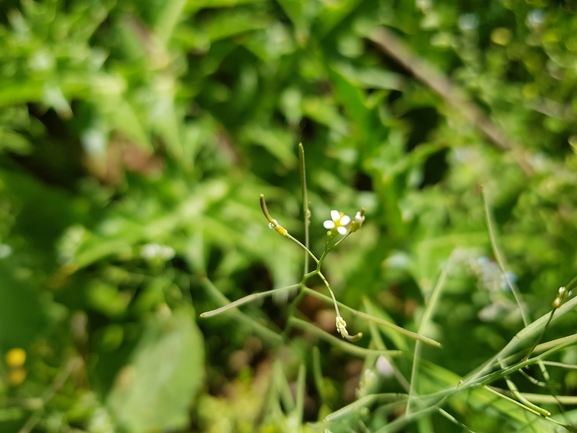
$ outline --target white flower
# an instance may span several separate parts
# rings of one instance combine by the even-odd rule
[[[355,232],[356,231],[361,227],[365,220],[365,209],[364,207],[359,211],[357,212],[354,218],[349,227],[348,227],[351,233]]]
[[[385,356],[380,355],[376,362],[376,366],[377,370],[381,375],[385,377],[389,377],[393,376],[394,372],[394,369],[390,361],[384,357]]]
[[[168,246],[162,245],[155,243],[149,243],[142,246],[141,255],[144,259],[149,260],[158,260],[167,261],[173,258],[175,254],[174,249]]]
[[[331,210],[330,215],[331,213],[331,220],[327,220],[323,222],[324,228],[328,230],[336,230],[339,234],[344,235],[348,234],[349,230],[347,227],[351,222],[351,218],[343,213],[336,210]]]

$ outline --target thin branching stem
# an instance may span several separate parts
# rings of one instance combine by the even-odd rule
[[[315,255],[304,245],[299,241],[291,235],[288,232],[285,236],[294,242],[302,248],[315,262],[315,263],[319,263],[319,259],[317,259]]]
[[[214,310],[208,311],[201,314],[200,317],[205,318],[214,316],[234,308],[238,307],[247,303],[253,302],[266,297],[272,296],[279,293],[287,291],[291,291],[299,287],[299,284],[296,284],[284,287],[262,292],[254,293],[246,296]]]
[[[543,394],[527,393],[523,392],[522,395],[527,399],[534,403],[549,404],[556,404],[558,403],[570,405],[577,405],[577,396],[568,396],[564,395],[560,396],[554,396]],[[509,391],[495,387],[491,387],[492,389],[501,393],[505,395]]]
[[[331,296],[335,309],[337,317],[341,317],[339,309],[338,303],[332,290],[328,282],[324,276],[320,271],[317,271],[317,273],[327,288]]]
[[[540,351],[541,346],[546,346],[546,350],[539,355],[527,360],[491,373],[481,377],[477,377],[473,380],[467,379],[461,382],[457,385],[431,394],[415,396],[415,399],[423,409],[412,412],[408,415],[401,417],[379,430],[377,432],[386,432],[399,431],[402,427],[427,414],[442,407],[448,399],[459,393],[475,388],[483,388],[493,393],[497,392],[488,385],[498,380],[503,379],[508,376],[527,366],[537,364],[557,352],[573,344],[577,344],[577,335],[572,336],[572,338],[565,338],[556,340],[556,344],[544,343],[535,350]],[[540,412],[517,401],[509,398],[501,393],[498,393],[499,397],[507,399],[534,414],[549,421],[560,425],[559,422],[545,415],[545,411]],[[515,336],[512,341],[518,340]],[[527,395],[523,396],[528,400]]]
[[[269,223],[269,227],[273,229],[278,233],[283,236],[288,238],[299,246],[317,263],[319,263],[319,261],[314,254],[310,251],[308,247],[304,245],[299,241],[291,235],[288,232],[285,228],[280,225],[277,220],[273,219],[268,210],[265,199],[263,193],[260,196],[260,205],[263,213]]]
[[[441,347],[440,343],[432,339],[407,330],[392,323],[366,313],[354,309],[344,304],[337,301],[337,305],[350,313],[354,316],[359,317],[377,324],[391,329],[413,339],[422,341],[427,344],[437,347]],[[326,296],[316,291],[309,288],[304,288],[303,291],[307,294],[332,303],[333,299]]]
[[[577,370],[577,365],[569,364],[560,362],[552,361],[543,361],[544,364],[553,367],[557,367],[566,369]]]
[[[482,388],[498,397],[508,401],[515,405],[525,409],[531,412],[535,415],[539,415],[538,413],[524,406],[517,401],[499,392],[491,387],[487,386],[485,386]]]
[[[521,394],[516,386],[509,376],[505,376],[505,380],[510,391],[520,403],[530,410],[542,416],[550,416],[551,414],[550,412],[543,409],[535,405],[529,401]],[[500,365],[502,369],[505,369],[505,364],[500,360]]]
[[[325,245],[325,249],[319,260],[317,264],[317,271],[320,271],[320,267],[321,267],[323,262],[330,250],[329,247],[328,240],[327,243]]]
[[[324,420],[326,422],[334,422],[344,418],[346,419],[351,413],[360,412],[363,408],[367,408],[378,402],[378,403],[401,402],[406,400],[407,396],[406,394],[398,393],[382,393],[380,394],[372,394],[364,396],[342,408],[326,416]]]
[[[242,313],[239,309],[233,308],[230,313],[236,320],[256,334],[265,341],[275,347],[281,345],[283,342],[283,337],[255,320]],[[222,307],[227,306],[232,302],[214,285],[211,280],[204,276],[202,276],[199,281],[200,285],[205,291],[205,292],[212,300],[214,302]]]
[[[341,243],[347,238],[350,236],[351,232],[349,232],[344,236],[342,237],[328,248],[328,252],[329,252],[336,247]]]
[[[292,317],[288,319],[289,324],[304,331],[309,332],[314,335],[329,342],[334,345],[349,353],[357,356],[364,357],[371,355],[398,356],[402,353],[396,350],[378,350],[368,349],[351,344],[342,339],[340,339],[326,332],[312,324],[303,320]]]

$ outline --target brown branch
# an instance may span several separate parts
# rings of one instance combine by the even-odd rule
[[[506,136],[505,132],[487,116],[455,85],[444,75],[427,62],[410,52],[399,38],[387,29],[380,27],[368,35],[368,39],[375,43],[380,49],[410,72],[419,80],[439,95],[451,106],[455,108],[493,143],[502,150],[511,152],[520,168],[529,176],[535,171],[527,157],[527,152],[520,143],[515,142]]]

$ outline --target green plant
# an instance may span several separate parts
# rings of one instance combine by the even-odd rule
[[[372,315],[355,310],[337,301],[329,283],[321,271],[321,266],[328,254],[351,234],[360,229],[365,219],[364,207],[352,220],[341,212],[331,210],[331,220],[325,221],[324,226],[328,231],[323,254],[319,259],[308,249],[310,216],[303,147],[301,143],[299,147],[305,231],[305,244],[296,239],[269,214],[263,194],[260,198],[261,208],[270,228],[293,242],[305,251],[303,278],[300,283],[249,295],[214,310],[203,313],[199,316],[207,318],[235,309],[241,305],[280,293],[297,291],[297,295],[290,304],[284,336],[292,326],[326,340],[354,355],[365,357],[370,372],[378,355],[395,373],[400,385],[404,386],[406,393],[377,393],[362,382],[358,391],[359,400],[324,417],[324,422],[313,424],[313,429],[322,429],[326,432],[345,431],[355,425],[367,429],[363,420],[371,407],[377,413],[387,413],[394,409],[405,406],[404,414],[377,429],[379,433],[399,431],[412,423],[420,423],[434,412],[468,431],[473,431],[449,412],[462,410],[456,402],[463,395],[468,395],[470,406],[478,406],[489,394],[497,398],[490,403],[499,410],[508,411],[512,423],[521,422],[531,413],[530,424],[535,431],[549,431],[552,425],[573,429],[562,413],[554,417],[549,411],[529,401],[538,397],[520,392],[510,376],[515,373],[519,373],[536,385],[547,388],[551,395],[543,395],[542,403],[559,403],[572,401],[571,397],[557,395],[546,365],[570,369],[570,364],[547,361],[552,356],[577,342],[577,337],[573,335],[540,343],[549,326],[571,311],[577,303],[577,299],[569,300],[571,290],[577,287],[577,276],[565,287],[561,287],[552,303],[552,311],[531,323],[517,287],[507,272],[503,255],[497,243],[494,224],[486,197],[485,210],[490,238],[504,284],[514,295],[524,326],[499,352],[467,374],[460,377],[423,358],[422,343],[440,347],[438,342],[422,335],[428,328],[436,312],[451,269],[457,262],[458,250],[453,251],[430,296],[420,320],[419,333],[413,333]],[[346,343],[342,343],[301,319],[294,317],[300,301],[307,294],[334,302],[337,332],[348,342],[358,342],[362,337],[362,332],[350,337],[338,306],[372,323],[370,347],[377,347],[377,350],[352,347]],[[374,324],[415,339],[415,346],[408,358],[413,361],[409,380],[405,378],[391,356],[403,355],[407,358],[407,353],[384,350],[383,342]],[[318,393],[322,398],[325,394],[318,350],[315,346],[313,370]],[[315,276],[319,277],[330,294],[329,298],[307,287],[306,282]],[[538,366],[544,381],[535,379],[525,371],[533,365]],[[303,369],[299,370],[299,394],[301,401],[304,397],[302,377],[305,373]],[[504,379],[511,395],[492,384]],[[422,392],[422,375],[427,376],[429,390]],[[311,258],[317,267],[309,273],[308,265]],[[530,348],[525,347],[534,341]]]
[[[5,0],[0,7],[0,431],[63,432],[231,431],[236,432],[318,430],[374,432],[392,425],[409,432],[509,431],[551,430],[552,422],[527,410],[532,403],[565,425],[575,424],[574,397],[577,387],[575,346],[544,355],[547,350],[571,342],[576,324],[572,299],[553,290],[574,277],[577,260],[577,145],[574,7],[569,1],[405,2],[386,0],[278,1],[183,0]],[[303,248],[267,230],[255,198],[264,193],[271,216],[312,252],[325,252],[327,238],[321,226],[332,209],[367,209],[363,227],[333,249],[319,268],[334,296],[318,274],[302,279],[318,267],[310,255],[303,271]],[[307,151],[309,217],[300,202],[299,141]],[[362,338],[353,344],[335,335],[335,299],[340,315]],[[205,320],[198,313],[253,298],[259,299]],[[412,342],[401,331],[440,342],[443,348]],[[465,382],[485,365],[490,388],[480,387],[481,378]],[[490,361],[506,347],[511,355]],[[512,347],[518,333],[524,345]],[[504,401],[503,395],[526,400]]]
[[[336,210],[331,210],[331,220],[324,221],[324,226],[327,231],[324,253],[318,258],[309,250],[309,237],[310,211],[308,205],[304,151],[303,144],[299,144],[299,156],[303,197],[303,209],[305,232],[305,240],[304,244],[295,238],[270,215],[266,205],[264,195],[260,194],[260,204],[262,211],[268,222],[270,229],[274,229],[278,234],[289,239],[305,251],[303,278],[300,283],[263,292],[252,294],[212,311],[202,313],[199,317],[211,317],[246,303],[256,301],[264,297],[270,296],[287,291],[293,291],[297,289],[298,293],[295,299],[290,303],[288,325],[309,328],[306,323],[293,317],[297,307],[305,294],[327,298],[307,288],[306,282],[316,276],[320,278],[330,294],[336,314],[336,329],[342,338],[350,342],[356,342],[362,338],[362,332],[352,336],[348,332],[346,322],[340,314],[339,305],[328,281],[321,271],[321,267],[328,254],[354,232],[360,229],[365,219],[365,208],[360,209],[353,219],[343,213]],[[364,313],[347,308],[355,315],[382,325],[410,337],[430,344],[440,346],[435,341],[408,331],[395,325]],[[309,272],[309,262],[311,258],[315,263],[315,269]],[[390,353],[383,352],[383,354],[390,355]]]

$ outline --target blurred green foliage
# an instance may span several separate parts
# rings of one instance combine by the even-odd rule
[[[444,349],[424,348],[425,374],[418,391],[426,394],[451,385],[500,350],[523,326],[511,293],[504,290],[487,231],[480,186],[486,190],[504,255],[533,320],[549,312],[558,288],[575,276],[577,227],[577,42],[575,5],[572,1],[518,0],[466,1],[317,0],[165,0],[7,0],[0,9],[0,354],[22,347],[28,356],[22,366],[3,358],[0,367],[0,432],[106,432],[209,431],[214,432],[379,431],[400,414],[375,404],[329,424],[310,424],[358,398],[403,390],[398,382],[379,372],[377,359],[369,357],[363,362],[304,332],[281,336],[287,317],[287,298],[276,298],[204,321],[197,315],[248,294],[297,283],[302,264],[301,250],[269,230],[257,204],[260,192],[266,194],[272,214],[297,238],[303,237],[297,145],[301,141],[306,151],[313,251],[322,251],[325,233],[321,226],[332,208],[351,214],[366,206],[367,223],[327,259],[325,271],[341,302],[415,331],[437,280],[451,255],[446,287],[426,335],[441,341]],[[475,389],[466,398],[449,399],[445,409],[474,431],[551,430]],[[413,342],[358,321],[349,322],[369,336],[358,344],[380,349],[379,343],[405,352],[397,369],[409,379]],[[298,313],[333,334],[334,312],[312,298],[304,298]],[[409,431],[463,431],[446,418],[435,413],[405,427]],[[577,376],[553,370],[556,394],[571,395],[577,391]],[[575,327],[575,315],[569,315],[547,332],[546,339],[570,335]],[[577,351],[571,347],[556,356],[558,361],[576,363]],[[521,377],[523,392],[543,392]],[[562,421],[568,425],[577,415],[567,410]]]

